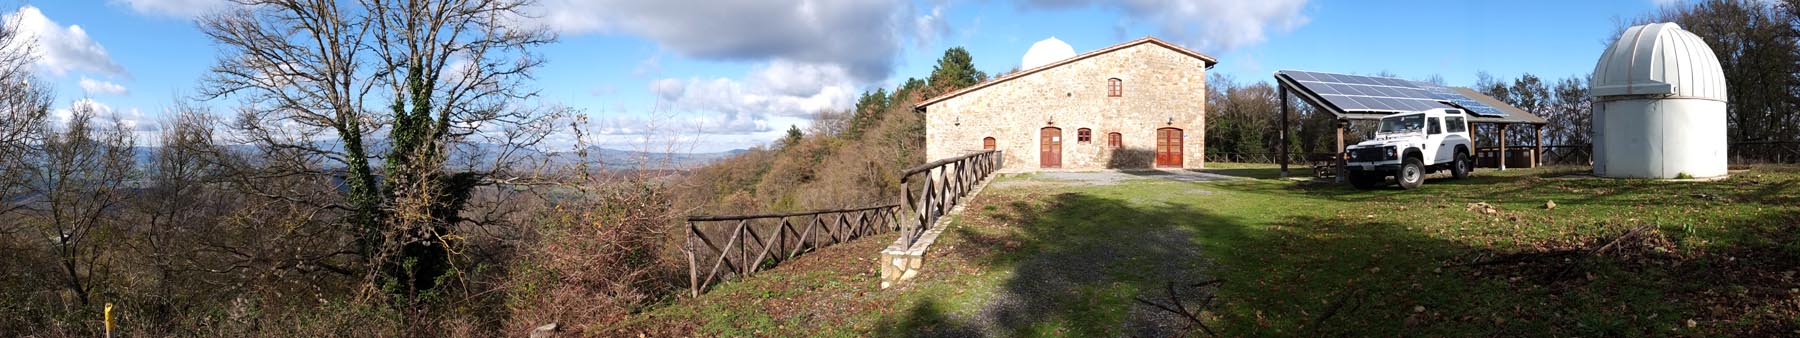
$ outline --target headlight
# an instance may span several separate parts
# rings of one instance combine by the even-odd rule
[[[1394,147],[1389,147],[1385,148],[1385,154],[1387,158],[1395,158],[1397,157],[1396,150]]]

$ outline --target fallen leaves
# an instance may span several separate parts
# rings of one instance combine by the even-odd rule
[[[1476,203],[1469,203],[1466,210],[1480,213],[1488,215],[1497,215],[1501,212],[1497,207],[1485,202],[1478,202]]]

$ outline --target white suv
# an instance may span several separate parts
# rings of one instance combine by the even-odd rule
[[[1473,148],[1467,124],[1467,116],[1462,110],[1442,108],[1413,113],[1396,114],[1382,118],[1375,139],[1347,147],[1348,158],[1346,168],[1349,181],[1358,188],[1371,188],[1386,184],[1389,176],[1403,189],[1416,188],[1423,183],[1425,175],[1448,168],[1457,179],[1466,177],[1473,171],[1472,152]]]

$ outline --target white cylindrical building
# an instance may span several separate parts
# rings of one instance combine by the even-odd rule
[[[1717,177],[1727,175],[1726,82],[1718,60],[1712,50],[1697,36],[1672,23],[1657,23],[1631,27],[1601,55],[1590,82],[1590,95],[1593,100],[1594,172],[1597,176],[1638,178]]]

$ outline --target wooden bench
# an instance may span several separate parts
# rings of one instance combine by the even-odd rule
[[[1339,159],[1337,154],[1309,154],[1307,160],[1313,170],[1313,177],[1321,179],[1326,179],[1335,178],[1338,171]]]

